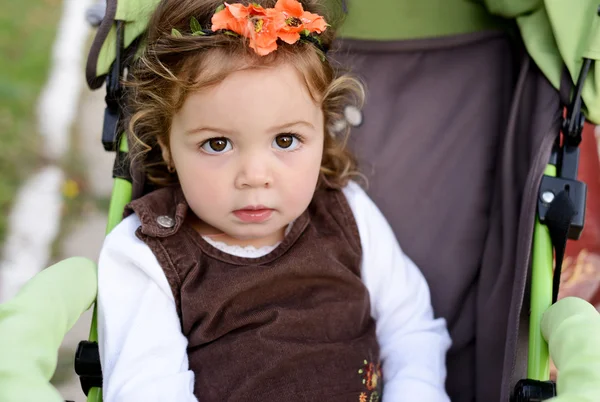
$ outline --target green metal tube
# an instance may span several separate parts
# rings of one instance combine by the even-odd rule
[[[106,234],[110,233],[115,226],[122,220],[122,216],[126,205],[131,201],[132,195],[132,183],[122,178],[115,178],[114,181],[112,194],[109,208]],[[120,152],[128,152],[128,148],[126,136],[123,134],[120,144]]]
[[[101,388],[91,388],[87,396],[87,402],[102,402],[102,393]]]
[[[548,346],[542,335],[541,328],[542,315],[552,305],[553,271],[553,249],[548,228],[536,218],[533,241],[532,256],[531,300],[530,313],[529,343],[528,360],[528,378],[534,380],[545,381],[549,380],[549,355]],[[556,176],[556,166],[548,165],[544,173],[548,176]]]
[[[132,184],[127,180],[119,178],[114,179],[113,191],[110,203],[106,230],[106,234],[110,233],[114,227],[120,223],[122,219],[122,215],[125,207],[131,200],[132,192]]]
[[[126,205],[131,201],[132,195],[132,184],[127,180],[120,178],[115,178],[114,181],[107,221],[106,234],[110,233],[114,228],[122,219],[122,215]],[[97,309],[95,304],[94,307],[90,331],[89,340],[93,342],[97,342]],[[88,394],[87,402],[102,402],[102,393],[100,388],[91,388]],[[123,153],[128,151],[126,136],[123,135],[120,144],[120,149]]]

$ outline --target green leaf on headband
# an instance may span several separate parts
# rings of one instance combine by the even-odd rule
[[[223,4],[218,7],[217,8],[215,12],[216,13],[217,13],[225,9],[225,5]]]
[[[192,17],[190,21],[190,27],[193,34],[195,35],[200,34],[197,32],[202,32],[202,27],[198,20],[194,17]]]
[[[310,31],[308,29],[304,29],[304,30],[300,32],[301,35],[308,36],[310,35]]]
[[[173,37],[182,38],[183,36],[177,29],[173,28],[172,27],[171,34]]]

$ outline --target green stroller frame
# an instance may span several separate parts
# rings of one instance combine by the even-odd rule
[[[588,88],[595,77],[593,61],[600,53],[589,53],[576,64],[565,60],[568,69],[577,80],[573,90],[567,85],[561,86],[555,56],[551,56],[531,45],[525,34],[530,27],[526,21],[517,19],[528,51],[556,88],[566,89],[565,96],[569,101],[562,128],[562,141],[556,141],[540,184],[532,247],[530,309],[527,366],[527,379],[516,384],[513,394],[514,401],[543,400],[555,395],[555,385],[549,382],[549,351],[545,336],[552,325],[544,315],[548,310],[565,320],[569,311],[559,306],[550,308],[556,300],[562,255],[567,238],[577,239],[583,228],[585,205],[585,185],[576,180],[579,141],[586,113],[590,120],[600,122],[600,108],[594,108],[600,101],[593,102],[596,94]],[[107,228],[107,234],[121,221],[124,208],[137,195],[128,167],[124,162],[128,151],[126,135],[117,135],[119,116],[120,81],[128,60],[135,55],[132,50],[138,47],[148,19],[159,0],[109,0],[105,20],[100,27],[88,61],[88,82],[92,88],[98,88],[106,81],[107,90],[105,119],[102,142],[107,151],[116,151],[113,193],[110,204]],[[90,402],[101,402],[101,373],[98,359],[96,316],[94,311],[89,341],[80,343],[76,356],[76,370]],[[349,18],[341,30],[341,37],[366,36],[356,21]],[[482,29],[470,20],[466,19],[436,29],[447,35],[459,25],[461,30]],[[369,8],[364,4],[350,2],[350,15],[361,15],[364,24],[368,26]],[[406,37],[424,35],[421,27],[410,26],[405,29],[415,31]],[[382,40],[389,39],[391,32],[383,31],[380,36],[374,35],[368,39]],[[441,0],[431,0],[426,3],[444,7]],[[506,23],[495,21],[488,28],[496,28]],[[556,252],[557,269],[555,275],[553,267],[554,252]],[[485,1],[488,7],[494,11],[493,1]],[[586,317],[589,323],[593,316],[588,310]],[[571,80],[563,73],[563,83]],[[557,365],[562,357],[558,354],[555,358]],[[507,10],[504,16],[514,18]],[[552,63],[544,61],[544,57],[552,59]],[[390,0],[378,0],[382,4]],[[541,399],[533,399],[538,394]],[[600,29],[593,34],[600,34]]]

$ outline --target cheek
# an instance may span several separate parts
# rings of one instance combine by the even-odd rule
[[[218,158],[204,157],[198,154],[200,151],[190,150],[173,154],[180,184],[191,206],[194,205],[199,206],[203,204],[214,205],[223,205],[220,201],[225,197],[224,192],[224,185],[227,181],[228,171],[223,164],[223,158]]]
[[[310,152],[306,157],[306,175],[307,175],[306,179],[310,179],[309,178],[315,182],[315,185],[318,179],[323,157],[323,140],[321,139],[311,148]]]
[[[287,166],[288,171],[286,176],[282,181],[287,189],[287,193],[289,194],[290,202],[306,207],[312,198],[319,176],[322,158],[322,147],[317,146],[310,149],[306,152],[290,153]]]
[[[306,144],[302,145],[301,149],[284,154],[290,165],[294,164],[294,169],[306,172],[320,169],[322,160],[324,147],[322,135],[311,138]]]

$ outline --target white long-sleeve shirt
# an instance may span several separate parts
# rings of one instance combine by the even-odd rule
[[[155,401],[194,402],[194,373],[188,369],[187,340],[183,335],[172,292],[162,269],[149,247],[134,235],[141,223],[135,214],[125,219],[107,236],[99,259],[98,282],[98,328],[100,355],[103,373],[103,394],[105,402],[150,402]],[[371,314],[376,323],[376,334],[380,349],[384,382],[383,402],[421,401],[426,402],[450,402],[444,387],[446,374],[445,356],[451,342],[443,319],[434,319],[427,283],[418,268],[401,250],[391,228],[377,207],[357,184],[351,183],[343,190],[358,226],[362,249],[361,278],[369,292],[371,301]]]

